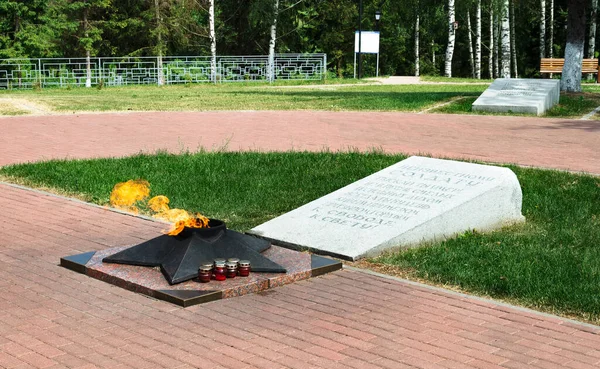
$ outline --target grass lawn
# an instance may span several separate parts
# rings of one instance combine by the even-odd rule
[[[480,85],[387,85],[313,86],[309,85],[293,86],[257,84],[235,84],[197,85],[178,86],[137,86],[97,89],[76,88],[72,89],[45,89],[38,91],[1,91],[0,97],[18,98],[41,104],[60,112],[101,111],[195,111],[218,110],[360,110],[383,111],[419,111],[458,96],[478,96],[487,87]]]
[[[392,264],[412,277],[425,279],[434,283],[456,286],[463,290],[516,302],[532,307],[600,323],[600,178],[538,169],[511,167],[518,177],[523,190],[523,213],[527,219],[527,223],[484,234],[470,232],[452,240],[381,257],[372,262]],[[400,155],[348,153],[231,153],[202,152],[195,154],[173,155],[169,154],[141,155],[118,159],[100,159],[80,161],[56,161],[8,166],[0,169],[0,177],[31,186],[51,188],[100,204],[106,204],[113,185],[124,180],[143,178],[151,183],[151,195],[165,194],[173,201],[171,205],[225,220],[231,228],[243,231],[403,159]]]
[[[464,78],[460,78],[452,77],[452,78],[440,76],[421,76],[420,79],[425,82],[431,82],[454,83],[484,83],[491,84],[493,81],[493,79],[484,79]]]

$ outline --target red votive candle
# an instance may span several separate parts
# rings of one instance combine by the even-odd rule
[[[205,263],[201,264],[198,270],[198,277],[199,281],[203,283],[207,283],[210,282],[212,275],[213,268],[213,264],[211,263]]]
[[[219,281],[223,281],[226,280],[226,271],[225,262],[223,262],[219,260],[220,261],[215,261],[213,271],[215,280]]]
[[[235,277],[237,274],[237,263],[233,262],[227,262],[226,265],[226,277],[229,278],[235,278]]]
[[[250,272],[250,262],[247,260],[241,260],[239,261],[239,265],[238,272],[239,276],[245,277],[249,276]]]

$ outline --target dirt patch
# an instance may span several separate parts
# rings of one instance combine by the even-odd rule
[[[53,110],[46,105],[24,99],[14,98],[8,97],[0,98],[0,116],[28,115],[51,115],[56,114]]]

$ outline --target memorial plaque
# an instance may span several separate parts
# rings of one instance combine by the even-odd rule
[[[527,113],[540,115],[559,102],[560,94],[560,80],[527,79],[496,79],[480,97],[472,104],[472,111],[501,112]]]
[[[414,246],[427,241],[442,240],[468,230],[485,231],[525,220],[521,214],[522,192],[515,174],[508,168],[413,156],[294,210],[253,228],[249,233],[271,240],[274,244],[299,249],[304,249],[352,260],[368,256],[374,256],[389,248]]]

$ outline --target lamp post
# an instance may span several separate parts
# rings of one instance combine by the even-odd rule
[[[358,40],[358,79],[362,78],[362,17],[363,9],[362,0],[359,0],[359,9]],[[380,30],[379,29],[379,21],[381,17],[382,13],[378,8],[375,13],[376,27],[376,31]]]
[[[362,15],[363,9],[362,0],[359,0],[359,14],[358,35],[358,79],[362,78],[361,77],[362,65],[362,56],[361,52],[362,52],[361,46],[362,36],[361,38],[362,28]]]

